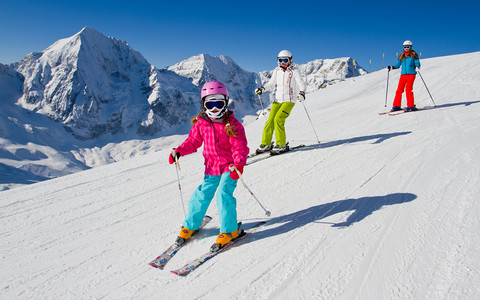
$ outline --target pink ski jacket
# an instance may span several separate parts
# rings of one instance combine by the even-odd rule
[[[193,153],[204,144],[203,155],[205,159],[205,175],[220,175],[229,171],[231,165],[245,166],[249,150],[243,125],[230,112],[230,124],[234,129],[235,137],[228,136],[226,130],[226,117],[213,123],[205,113],[200,115],[190,131],[187,138],[176,150],[182,156]]]

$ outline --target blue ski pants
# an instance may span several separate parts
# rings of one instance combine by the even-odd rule
[[[187,215],[184,221],[183,226],[191,230],[198,230],[201,223],[212,200],[216,193],[216,200],[221,228],[220,229],[220,233],[227,233],[232,232],[238,229],[236,205],[236,200],[233,195],[235,189],[237,185],[237,180],[233,180],[230,176],[230,172],[226,172],[221,175],[205,175],[203,182],[194,192],[191,197],[189,202]]]

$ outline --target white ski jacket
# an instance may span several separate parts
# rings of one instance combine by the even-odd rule
[[[264,86],[265,90],[273,90],[276,85],[275,94],[275,101],[280,103],[287,102],[296,102],[299,92],[305,92],[306,88],[305,82],[297,69],[293,66],[289,66],[286,70],[280,67],[276,67],[273,72],[272,76],[268,82]]]

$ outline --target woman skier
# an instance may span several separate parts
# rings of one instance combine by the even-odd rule
[[[211,251],[217,251],[230,241],[242,235],[241,223],[237,223],[236,200],[233,195],[239,177],[234,168],[243,173],[249,151],[244,128],[240,122],[234,117],[233,112],[227,109],[228,99],[228,93],[226,87],[218,81],[206,82],[201,91],[201,99],[204,110],[191,120],[193,125],[187,138],[178,148],[174,148],[169,157],[169,163],[172,164],[181,157],[196,152],[204,143],[203,154],[205,161],[205,174],[203,182],[193,193],[188,205],[188,211],[176,242],[180,245],[190,238],[193,233],[197,231],[216,192],[216,198],[221,228],[215,244],[211,246]]]
[[[412,48],[412,43],[410,40],[406,40],[403,44],[403,53],[399,57],[397,63],[393,66],[388,66],[388,71],[402,67],[401,75],[391,111],[401,110],[401,103],[403,91],[405,90],[407,101],[407,106],[406,111],[413,111],[417,110],[417,109],[414,103],[413,85],[417,73],[415,68],[420,68],[420,61],[418,55]]]
[[[271,78],[265,85],[255,90],[256,95],[260,95],[266,90],[273,90],[275,87],[275,99],[272,104],[268,120],[266,121],[262,138],[262,143],[256,151],[257,154],[269,151],[273,153],[281,153],[289,150],[288,146],[286,142],[285,123],[286,119],[289,115],[293,108],[297,99],[301,102],[305,100],[305,92],[306,86],[302,77],[294,66],[291,52],[287,50],[281,50],[277,56],[278,66],[274,70]],[[275,130],[276,145],[272,148],[272,137]]]

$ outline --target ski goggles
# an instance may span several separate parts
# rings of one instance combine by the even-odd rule
[[[289,59],[287,58],[280,58],[277,60],[281,63],[288,63],[289,61]]]
[[[403,46],[404,49],[411,49],[411,46]]]
[[[226,101],[224,100],[210,99],[212,100],[207,100],[204,102],[204,106],[207,110],[211,110],[215,108],[219,109],[219,110],[223,109],[226,105]]]

